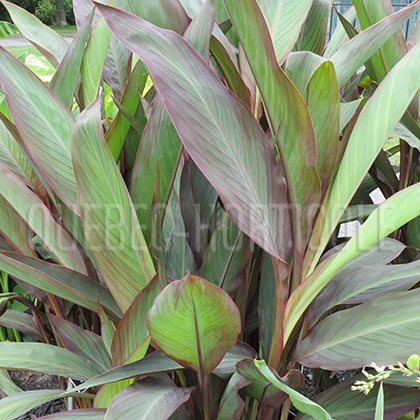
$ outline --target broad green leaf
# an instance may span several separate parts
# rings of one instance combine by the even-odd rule
[[[28,226],[22,218],[8,202],[3,196],[0,196],[0,230],[2,234],[15,249],[26,255],[36,256],[32,242],[30,232]]]
[[[44,24],[37,18],[26,10],[11,2],[2,0],[2,4],[6,7],[14,23],[20,30],[23,35],[31,42],[56,66],[58,66],[64,56],[69,45],[67,41],[51,28]]]
[[[103,286],[80,273],[55,264],[48,263],[39,259],[29,257],[6,251],[0,251],[0,270],[4,271],[17,278],[31,285],[69,301],[77,304],[93,311],[98,311],[97,298],[102,295],[101,301],[112,313],[121,314],[118,307],[107,289]]]
[[[370,216],[339,253],[322,262],[317,268],[295,292],[291,296],[286,306],[284,342],[286,343],[289,336],[300,318],[311,303],[319,293],[328,283],[335,274],[351,260],[420,214],[420,182],[393,195],[376,209],[372,212]],[[402,204],[409,202],[411,206],[404,206],[405,212],[400,211]]]
[[[97,409],[78,409],[76,410],[66,411],[38,418],[38,420],[104,420],[105,410]]]
[[[320,406],[284,383],[285,382],[280,381],[268,367],[264,361],[255,360],[255,364],[260,373],[270,382],[276,387],[285,393],[288,394],[292,403],[297,409],[303,413],[309,414],[316,420],[331,420],[331,416]]]
[[[293,47],[310,10],[313,0],[302,0],[298,2],[283,0],[257,0],[266,20],[273,42],[275,54],[278,62],[282,63]],[[225,2],[228,9],[230,8],[225,0]]]
[[[204,256],[204,260],[200,270],[201,276],[210,282],[222,288],[231,295],[237,290],[240,285],[240,278],[249,262],[251,250],[251,244],[248,239],[233,223],[232,219],[226,214],[225,214],[212,236]]]
[[[339,49],[340,49],[345,42],[349,39],[343,26],[340,20],[338,20],[337,25],[327,46],[324,52],[323,56],[328,58]],[[356,19],[357,15],[355,8],[352,6],[343,15],[346,20],[352,22]]]
[[[84,110],[77,120],[72,132],[72,153],[74,169],[76,175],[81,218],[84,226],[85,234],[103,276],[112,294],[122,310],[126,311],[135,297],[154,275],[155,271],[151,257],[135,214],[134,208],[119,170],[104,140],[100,114],[100,101],[95,101],[90,107]]]
[[[360,33],[345,44],[340,49],[330,56],[330,59],[334,64],[337,74],[339,86],[344,85],[357,70],[364,63],[398,30],[405,21],[413,15],[416,11],[420,9],[420,3],[416,2],[385,18],[379,22]]]
[[[345,420],[370,420],[374,419],[375,409],[379,386],[375,385],[374,389],[370,391],[368,396],[361,392],[351,390],[351,386],[357,378],[354,377],[349,380],[331,387],[316,397],[315,401],[327,410],[334,419]],[[386,397],[384,406],[385,412],[385,419],[396,419],[414,409],[417,408],[420,402],[420,392],[417,390],[399,386],[385,384],[384,389]],[[298,420],[312,420],[311,416],[302,416]],[[359,379],[364,380],[364,377],[360,374]]]
[[[143,63],[139,60],[136,64],[132,71],[126,87],[120,104],[132,115],[136,115],[140,106],[141,108],[139,89],[142,93],[148,76],[147,71]],[[117,161],[131,126],[130,122],[120,110],[105,135],[106,141],[115,159]]]
[[[224,0],[234,26],[237,31],[263,100],[273,135],[277,140],[288,186],[288,191],[292,207],[292,220],[295,225],[294,234],[295,259],[298,265],[312,228],[312,224],[314,216],[314,207],[320,200],[321,187],[319,177],[316,170],[316,148],[314,130],[308,109],[302,96],[278,64],[266,23],[256,0],[245,0],[241,2],[230,0]],[[285,8],[284,13],[289,9],[288,13],[293,12],[300,18],[296,3],[282,1],[278,2],[266,1],[272,8],[276,3],[280,9]],[[287,34],[285,27],[281,27],[281,34]],[[301,1],[298,5],[311,4],[307,1]],[[305,153],[300,152],[305,149]]]
[[[4,398],[0,400],[0,420],[7,420],[14,419],[24,414],[28,411],[36,407],[45,403],[59,398],[61,390],[38,390],[34,391],[29,391],[23,392]]]
[[[10,396],[13,395],[23,392],[22,391],[13,381],[10,377],[6,369],[0,369],[0,390]]]
[[[241,419],[244,410],[245,404],[243,400],[239,395],[238,391],[253,382],[237,373],[234,373],[227,384],[220,401],[219,409],[217,417],[217,420],[237,420]]]
[[[45,178],[48,184],[66,205],[73,211],[77,211],[77,201],[75,179],[71,164],[70,147],[70,132],[74,119],[71,113],[43,82],[17,59],[5,50],[0,47],[0,83],[3,89],[13,121],[16,126],[31,157]]]
[[[189,399],[193,390],[192,388],[183,388],[177,387],[170,381],[149,377],[135,383],[128,388],[119,393],[112,401],[106,413],[104,420],[131,420],[135,418],[139,420],[147,420],[151,419],[162,420],[166,420],[183,404]]]
[[[89,388],[123,380],[142,375],[147,375],[164,372],[181,369],[184,369],[181,365],[168,357],[162,351],[155,351],[139,361],[126,365],[116,367],[98,376],[92,378],[83,383],[72,390],[74,392]]]
[[[49,85],[50,89],[58,96],[69,109],[72,107],[74,94],[77,86],[82,61],[85,47],[91,26],[93,17],[93,9],[89,15],[88,15],[72,41]]]
[[[68,233],[56,221],[51,213],[38,196],[31,191],[15,174],[0,164],[0,193],[3,197],[14,210],[42,240],[48,248],[57,258],[63,265],[81,272],[86,272],[85,264],[75,244]]]
[[[313,123],[316,142],[317,164],[317,170],[321,179],[323,191],[325,192],[328,187],[333,174],[336,162],[339,143],[340,123],[340,95],[335,70],[333,65],[330,61],[326,61],[316,70],[311,78],[304,94]]]
[[[384,420],[384,394],[383,385],[381,382],[377,398],[376,404],[375,415],[374,420]]]
[[[226,353],[236,342],[241,328],[239,311],[229,296],[221,289],[198,277],[187,275],[184,279],[170,283],[157,298],[148,315],[148,328],[153,340],[167,355],[176,360],[182,365],[209,375],[223,358]]]
[[[97,96],[102,80],[102,74],[108,48],[110,40],[111,34],[104,20],[103,19],[99,19],[92,31],[85,49],[81,65],[82,95],[84,106],[86,107],[93,103]]]
[[[418,309],[419,288],[408,292],[393,293],[346,310],[337,312],[320,321],[303,341],[299,343],[294,358],[307,367],[319,367],[329,370],[345,369],[346,370],[355,369],[374,362],[381,366],[395,364],[401,360],[406,360],[419,349],[415,333],[420,317]]]
[[[97,366],[97,369],[103,371],[109,370],[111,367],[110,359],[101,337],[93,332],[84,329],[73,323],[53,315],[49,314],[49,320],[64,347],[68,350],[81,356],[90,361]]]
[[[22,343],[0,342],[0,367],[9,369],[24,369],[37,371],[59,376],[70,377],[79,380],[85,380],[101,373],[96,364],[85,358],[69,351],[49,344],[35,343]]]
[[[151,115],[143,133],[133,169],[130,187],[131,196],[136,209],[137,215],[142,227],[147,243],[150,241],[152,230],[152,216],[151,208],[155,190],[155,183],[157,168],[159,166],[159,192],[158,203],[165,203],[167,199],[168,194],[172,188],[174,173],[178,166],[182,144],[160,97],[158,97],[155,102]]]
[[[33,315],[18,310],[8,309],[5,313],[0,316],[0,325],[1,325],[7,328],[12,328],[17,330],[28,336],[29,336],[38,341],[42,342],[44,339],[35,324]]]
[[[134,352],[140,360],[145,354],[149,344],[149,335],[146,324],[146,318],[148,313],[156,298],[161,291],[159,276],[157,274],[143,289],[136,297],[133,302],[124,315],[117,327],[111,347],[112,355],[112,361],[114,366],[126,364],[129,359],[131,363],[137,360],[131,359]],[[141,354],[138,353],[140,346],[142,349]]]
[[[420,279],[420,261],[415,261],[411,263],[391,265],[375,265],[361,266],[352,270],[345,271],[342,275],[338,275],[333,278],[314,301],[311,310],[311,319],[314,320],[329,309],[340,304],[352,304],[363,303],[374,298],[380,297],[388,293],[407,290],[416,284]]]
[[[375,93],[367,102],[362,110],[354,127],[333,183],[326,210],[326,219],[314,263],[317,261],[348,204],[364,178],[373,162],[385,143],[393,129],[403,115],[420,86],[420,73],[415,71],[420,65],[420,44],[409,52],[389,73],[377,89]],[[363,155],[357,152],[364,148]],[[371,140],[366,144],[366,136]]]
[[[170,116],[186,148],[198,166],[218,192],[235,223],[256,242],[273,255],[284,258],[287,254],[289,226],[284,185],[280,181],[282,177],[273,152],[263,131],[243,103],[229,92],[214,73],[187,43],[173,33],[154,26],[142,20],[117,9],[97,4],[99,9],[107,21],[111,29],[120,41],[141,57],[149,69],[155,84],[160,93]],[[259,156],[258,171],[253,162],[254,156]],[[219,163],[218,171],[214,171],[214,161]],[[202,127],[208,128],[203,132]]]
[[[306,19],[302,27],[299,37],[295,46],[295,49],[305,51],[311,51],[321,55],[323,52],[327,35],[328,20],[331,9],[332,0],[313,0],[313,2]]]

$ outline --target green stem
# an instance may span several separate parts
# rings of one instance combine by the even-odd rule
[[[210,403],[210,379],[209,375],[204,372],[200,372],[199,377],[199,381],[202,397],[203,402],[203,406],[204,420],[211,420]]]
[[[1,325],[0,327],[0,342],[4,342],[7,341],[7,338],[5,334],[4,329]]]

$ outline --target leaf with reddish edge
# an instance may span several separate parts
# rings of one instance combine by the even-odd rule
[[[73,323],[48,313],[49,320],[64,347],[68,350],[92,361],[92,363],[97,364],[99,369],[106,370],[112,368],[108,354],[101,337],[93,332],[84,329]]]
[[[119,393],[112,401],[105,415],[105,420],[131,420],[135,418],[137,420],[147,420],[151,419],[162,420],[166,420],[183,404],[190,398],[193,388],[183,388],[175,386],[171,381],[153,377],[148,377],[132,385]]]
[[[200,169],[214,186],[235,223],[257,243],[273,255],[285,259],[288,254],[290,243],[288,213],[285,187],[282,181],[282,176],[273,152],[263,131],[244,104],[236,97],[231,95],[215,74],[186,42],[174,33],[158,28],[143,20],[112,7],[96,4],[108,23],[111,29],[120,41],[141,57],[148,67],[157,88],[161,95],[170,116],[186,148]],[[218,165],[218,171],[214,171],[215,161]],[[258,156],[257,165],[254,159]],[[203,132],[203,126],[208,128]]]
[[[263,13],[272,38],[275,53],[277,60],[280,64],[284,61],[288,54],[292,49],[297,40],[303,24],[310,10],[313,0],[302,0],[297,2],[286,0],[258,0],[258,3]]]
[[[188,275],[181,280],[174,281],[167,286],[157,298],[149,313],[147,323],[152,339],[164,352],[184,366],[205,374],[210,374],[223,358],[226,353],[236,342],[241,328],[239,312],[235,304],[226,292],[214,285],[199,277]]]
[[[235,27],[264,102],[272,133],[277,141],[288,187],[288,192],[292,207],[291,212],[293,224],[294,268],[294,284],[292,288],[296,287],[300,280],[300,273],[302,261],[302,255],[312,230],[312,225],[321,196],[321,183],[316,168],[316,147],[314,130],[309,112],[302,95],[280,67],[277,61],[271,37],[260,8],[255,0],[245,0],[241,2],[230,0],[224,1]]]
[[[14,23],[25,37],[38,48],[53,65],[58,66],[65,54],[69,45],[65,39],[52,29],[43,23],[36,17],[14,3],[2,0],[2,3],[6,8],[10,14]]]
[[[367,380],[363,375],[359,375],[344,382],[331,387],[325,391],[316,396],[315,401],[326,409],[334,419],[347,420],[371,420],[374,418],[376,401],[379,388],[377,383],[367,396],[361,392],[350,390],[356,380]],[[420,405],[420,391],[412,388],[392,385],[384,383],[384,391],[386,396],[384,405],[385,413],[384,419],[387,420],[397,419],[415,409]],[[312,420],[312,417],[299,415],[295,420]]]
[[[100,114],[100,102],[97,100],[80,114],[72,131],[72,156],[77,183],[79,206],[86,237],[105,281],[119,306],[124,312],[128,309],[134,298],[155,274],[153,263],[139,224],[135,214],[135,210],[120,172],[104,140]],[[118,228],[118,235],[112,234]]]
[[[47,373],[60,376],[73,378],[77,380],[85,380],[93,376],[100,374],[103,370],[90,360],[86,358],[62,348],[50,344],[21,342],[0,342],[0,366],[9,370],[14,369],[24,369]]]
[[[142,358],[146,352],[149,342],[147,339],[149,335],[146,324],[147,315],[155,300],[161,291],[161,287],[158,273],[142,290],[136,297],[133,302],[124,315],[117,327],[111,347],[112,355],[112,361],[114,366],[120,365],[126,363],[129,358],[131,363],[135,361],[129,357],[142,345],[145,346]]]
[[[418,324],[420,317],[418,309],[419,289],[415,289],[410,291],[393,293],[367,302],[349,309],[336,312],[317,323],[306,338],[298,344],[293,360],[298,361],[305,366],[333,370],[342,369],[346,370],[357,369],[374,362],[381,366],[395,364],[400,360],[406,360],[418,350],[418,341],[416,336],[413,332]],[[360,343],[365,343],[362,347]]]
[[[213,2],[205,2],[201,7],[184,33],[184,37],[193,47],[200,56],[208,63],[209,61],[209,47],[211,34],[215,23],[215,14]]]
[[[392,37],[395,32],[400,29],[401,25],[417,11],[420,9],[420,2],[416,2],[385,18],[360,33],[343,45],[340,49],[330,56],[330,59],[334,64],[337,74],[338,81],[340,87],[344,85],[363,63],[369,60],[372,56],[388,39]]]
[[[234,373],[230,379],[225,389],[220,402],[219,411],[217,416],[217,420],[240,420],[242,416],[244,410],[245,404],[243,400],[239,394],[239,390],[252,383],[252,380],[245,378],[238,373]]]
[[[250,106],[250,95],[249,90],[245,84],[234,62],[230,56],[228,52],[224,46],[216,37],[212,36],[210,40],[210,49],[213,56],[222,71],[228,85],[232,92],[236,94],[247,106]]]
[[[114,317],[118,318],[120,311],[112,297],[106,288],[83,274],[66,268],[59,265],[46,262],[42,260],[7,251],[0,251],[0,270],[8,273],[12,276],[35,287],[91,310],[98,311],[97,301],[98,297],[102,295],[102,302]]]
[[[73,99],[79,77],[79,74],[85,47],[88,37],[93,18],[93,9],[87,17],[79,29],[66,52],[49,85],[50,89],[58,96],[70,110],[73,104]]]
[[[162,101],[161,97],[157,97],[148,122],[144,130],[133,169],[130,187],[130,191],[133,202],[135,206],[138,218],[143,228],[145,239],[149,244],[152,231],[152,221],[151,210],[152,202],[155,191],[155,182],[157,167],[159,164],[159,192],[158,203],[165,203],[168,195],[172,187],[174,172],[178,166],[182,144]]]
[[[397,64],[392,69],[378,87],[373,95],[366,103],[361,111],[352,131],[335,177],[326,207],[326,221],[319,218],[315,226],[316,231],[322,233],[313,236],[319,243],[314,243],[312,249],[316,249],[316,255],[312,262],[310,272],[312,272],[340,219],[366,174],[394,128],[404,114],[407,108],[420,86],[420,73],[416,71],[420,64],[420,45],[417,45]],[[356,158],[355,152],[365,145],[365,152]],[[384,19],[364,32],[368,31],[386,20]],[[367,144],[365,141],[367,135],[371,139]],[[395,83],[402,80],[403,85]],[[420,2],[413,4],[420,7]],[[383,115],[388,115],[384,120]]]
[[[285,345],[302,315],[316,297],[340,269],[363,252],[377,243],[416,217],[420,214],[420,182],[400,191],[389,198],[373,211],[357,232],[346,244],[340,252],[321,262],[310,276],[291,295],[287,303],[284,324],[284,341]],[[398,211],[405,202],[410,202],[410,206],[405,206],[405,212]]]
[[[77,211],[77,200],[75,179],[71,163],[70,150],[70,131],[75,119],[68,109],[36,75],[6,50],[0,47],[0,83],[4,92],[8,106],[15,124],[22,138],[28,152],[52,189],[72,211]]]
[[[34,257],[36,256],[28,226],[22,218],[6,200],[3,196],[0,196],[0,232],[5,238],[12,245],[14,249],[23,253]]]
[[[312,51],[318,54],[322,54],[325,46],[325,41],[327,37],[328,22],[331,9],[332,0],[313,0],[313,2],[306,19],[303,25],[294,49],[306,51]]]
[[[105,410],[99,409],[75,409],[77,410],[65,411],[60,413],[48,415],[46,416],[40,417],[36,420],[64,420],[62,419],[69,420],[103,420],[105,415]]]
[[[148,375],[182,369],[184,368],[175,361],[171,359],[161,351],[155,351],[139,361],[126,365],[119,366],[90,379],[73,389],[72,392],[78,391],[92,387],[99,386],[105,384],[119,381],[135,377],[135,376]]]
[[[134,1],[128,0],[116,0],[116,6],[141,18],[159,27],[172,30],[180,34],[183,34],[190,22],[188,17],[179,0],[155,0],[151,2],[150,0],[138,0]]]
[[[1,325],[7,328],[12,328],[16,329],[24,334],[29,336],[33,338],[37,341],[43,342],[44,338],[40,334],[35,324],[33,316],[27,313],[15,310],[10,309],[0,316],[0,325]]]
[[[56,221],[51,213],[38,196],[33,193],[24,183],[20,178],[1,164],[0,165],[0,193],[3,197],[14,210],[40,238],[48,248],[57,258],[63,265],[86,274],[86,268],[83,259],[71,237]]]
[[[323,194],[325,194],[333,175],[336,164],[339,143],[340,123],[340,94],[336,74],[332,62],[326,61],[320,65],[311,78],[304,94],[314,126],[317,155],[317,168],[322,184]]]
[[[37,178],[24,150],[22,148],[21,144],[15,139],[10,130],[15,128],[11,122],[6,122],[6,118],[2,115],[0,115],[0,163],[7,167],[17,175],[24,179],[27,184],[34,187],[37,182]]]

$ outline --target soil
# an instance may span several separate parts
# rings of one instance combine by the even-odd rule
[[[55,376],[31,371],[9,371],[9,373],[14,382],[24,391],[46,389],[60,389],[59,379]],[[64,400],[60,399],[61,400],[55,400],[38,407],[32,410],[26,414],[13,420],[27,420],[34,419],[49,414],[61,412],[66,410]],[[6,396],[0,389],[0,399]]]

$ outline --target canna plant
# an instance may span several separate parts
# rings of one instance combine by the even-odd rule
[[[0,325],[15,328],[36,342],[0,342],[0,386],[9,396],[0,401],[0,420],[10,420],[47,401],[65,397],[74,409],[48,419],[218,419],[320,419],[415,418],[420,406],[419,382],[395,373],[367,395],[352,390],[364,365],[392,366],[418,353],[420,213],[419,152],[420,23],[407,40],[399,28],[420,10],[420,0],[395,12],[389,0],[353,0],[353,7],[343,16],[329,43],[325,45],[328,17],[333,5],[329,0],[274,1],[264,0],[174,0],[93,2],[89,0],[73,0],[78,31],[70,43],[16,4],[2,0],[17,28],[55,68],[51,80],[44,81],[17,58],[0,47],[0,269],[25,295],[2,291],[1,302],[19,301],[28,311],[16,311],[3,304]],[[11,381],[5,369],[28,369],[60,376],[63,390],[20,391]],[[340,234],[341,224],[360,220],[361,226],[350,239]],[[378,188],[385,200],[379,205],[371,200],[371,193]],[[313,378],[309,399],[302,371]],[[337,371],[346,371],[351,378],[339,382]]]

